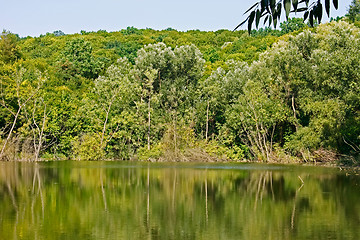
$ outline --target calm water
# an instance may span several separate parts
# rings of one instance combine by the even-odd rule
[[[63,162],[41,163],[11,163],[1,162],[0,167],[0,240],[21,239],[42,240],[53,239],[205,239],[360,239],[360,177],[354,172],[330,168],[248,164],[147,164],[116,162]]]

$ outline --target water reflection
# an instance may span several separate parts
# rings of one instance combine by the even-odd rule
[[[360,197],[359,176],[347,174],[336,169],[308,167],[287,167],[249,164],[205,165],[173,164],[169,165],[101,162],[18,163],[0,163],[0,239],[359,239],[360,209]]]

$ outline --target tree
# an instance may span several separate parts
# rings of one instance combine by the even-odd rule
[[[0,60],[6,63],[14,62],[15,60],[20,59],[21,55],[20,50],[17,44],[19,37],[16,35],[9,32],[10,31],[3,30],[3,31],[0,36]]]
[[[106,48],[109,49],[114,49],[114,51],[117,55],[121,57],[125,57],[133,64],[135,64],[135,60],[137,53],[138,50],[143,46],[135,41],[125,42],[121,42],[117,40],[114,41],[111,41],[106,44]]]
[[[259,159],[270,159],[276,146],[282,147],[289,153],[301,157],[306,161],[316,160],[316,152],[336,153],[359,152],[359,125],[355,123],[359,118],[360,101],[359,94],[359,72],[357,68],[360,60],[359,31],[355,26],[342,21],[321,25],[312,31],[306,30],[295,36],[289,36],[288,41],[281,40],[274,44],[272,48],[260,55],[259,60],[251,65],[248,72],[247,81],[238,98],[238,102],[227,108],[225,126],[230,129],[240,138],[242,142],[248,145],[253,155]]]
[[[288,112],[286,108],[277,97],[272,95],[262,81],[255,80],[249,80],[243,88],[243,94],[239,96],[238,102],[229,110],[227,118],[228,125],[235,130],[241,139],[249,148],[252,153],[257,159],[265,161],[271,160],[272,156],[274,137],[277,124],[287,118]]]
[[[60,58],[59,63],[60,68],[65,78],[69,79],[73,77],[80,76],[87,78],[93,79],[97,78],[99,74],[103,67],[101,62],[92,55],[92,48],[90,42],[85,41],[84,39],[79,38],[67,42],[65,48],[61,54]]]
[[[7,136],[2,145],[0,155],[0,159],[4,158],[4,153],[8,143],[12,136],[14,130],[19,118],[20,114],[25,107],[28,102],[38,93],[44,82],[47,78],[40,71],[36,69],[34,70],[26,68],[22,66],[22,62],[14,64],[13,68],[9,69],[9,73],[5,75],[0,77],[1,90],[0,94],[1,98],[0,103],[13,117],[12,123],[7,127],[11,128],[8,131]]]
[[[113,134],[118,130],[118,126],[110,132],[107,132],[107,126],[110,119],[112,110],[115,108],[116,110],[121,112],[123,105],[128,103],[130,99],[134,92],[132,91],[136,88],[131,81],[130,73],[132,66],[126,58],[119,58],[117,63],[110,66],[106,71],[105,75],[98,78],[95,82],[94,92],[96,97],[95,98],[95,105],[98,111],[103,112],[100,114],[100,118],[105,117],[102,121],[102,127],[99,146],[103,149],[106,147],[107,142],[109,142]]]
[[[184,113],[192,107],[192,103],[197,84],[203,73],[203,67],[205,62],[199,49],[192,45],[177,47],[173,50],[162,43],[150,44],[139,50],[136,60],[136,67],[140,73],[140,79],[146,79],[145,73],[153,69],[157,71],[157,76],[154,80],[153,85],[153,92],[160,95],[160,105],[168,111],[179,110],[178,107],[182,107],[180,111]]]
[[[49,113],[49,109],[47,109],[46,103],[42,97],[43,94],[40,93],[38,98],[34,99],[33,104],[27,104],[30,105],[28,108],[24,108],[25,114],[27,120],[27,124],[31,130],[27,134],[32,134],[34,153],[34,161],[38,161],[40,154],[44,147],[47,135],[46,132],[47,131],[46,127]]]
[[[149,70],[151,71],[147,71],[143,74],[147,77],[143,80],[143,95],[146,100],[147,98],[148,112],[148,122],[147,141],[147,149],[150,150],[150,146],[151,126],[151,117],[152,107],[151,103],[154,97],[153,84],[157,76],[157,70],[153,69]]]
[[[206,79],[200,83],[201,100],[198,109],[199,112],[206,116],[205,125],[205,139],[208,140],[209,136],[213,134],[217,135],[219,133],[221,125],[224,124],[224,114],[228,106],[238,101],[238,97],[242,94],[243,87],[248,76],[248,65],[244,62],[228,60],[223,68],[221,67],[212,72],[212,74]],[[206,108],[205,113],[202,109]]]
[[[66,34],[64,32],[60,30],[57,30],[52,33],[56,36],[63,36]]]
[[[280,22],[281,33],[285,34],[288,33],[295,31],[297,31],[307,26],[303,21],[303,19],[299,18],[290,18],[292,19],[288,19],[288,20],[281,23]]]
[[[205,62],[199,49],[192,45],[186,45],[172,49],[165,44],[161,42],[156,44],[150,44],[139,50],[135,62],[135,66],[138,72],[138,78],[142,83],[142,89],[149,94],[149,84],[152,83],[151,94],[159,100],[151,108],[154,113],[151,121],[157,123],[158,126],[164,126],[168,128],[167,134],[164,135],[170,136],[169,132],[171,132],[171,138],[167,138],[173,141],[173,151],[177,154],[179,147],[177,139],[181,138],[178,135],[179,123],[187,123],[194,121],[195,109],[196,90],[199,80],[203,73],[203,67]],[[146,116],[149,125],[149,106]],[[162,129],[157,128],[158,136]],[[151,98],[145,101],[149,104]]]
[[[348,11],[349,12],[345,15],[350,19],[350,21],[354,22],[356,21],[360,21],[360,0],[353,0],[350,5]]]
[[[246,23],[248,24],[248,32],[250,33],[254,23],[257,29],[261,19],[264,19],[264,25],[267,21],[269,27],[272,23],[275,28],[279,20],[283,11],[285,12],[286,19],[288,19],[290,13],[304,12],[304,20],[309,19],[310,26],[313,26],[316,20],[320,23],[322,19],[323,13],[323,2],[325,6],[326,15],[330,16],[330,0],[311,0],[285,0],[276,2],[276,0],[260,0],[248,9],[245,13],[249,13],[246,19],[241,23],[233,30],[235,30]],[[333,6],[338,10],[338,0],[332,0]]]

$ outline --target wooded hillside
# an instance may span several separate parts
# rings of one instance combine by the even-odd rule
[[[66,35],[60,31],[38,37],[19,38],[14,34],[4,31],[1,36],[0,49],[0,138],[2,160],[75,159],[88,160],[111,159],[125,159],[185,161],[247,160],[298,162],[333,161],[341,158],[356,164],[360,150],[360,39],[359,29],[352,24],[342,21],[321,25],[311,29],[295,18],[281,24],[281,30],[261,29],[253,32],[220,30],[215,32],[189,31],[138,29],[132,27],[116,32],[103,31]]]

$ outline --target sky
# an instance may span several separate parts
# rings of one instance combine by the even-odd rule
[[[204,31],[215,31],[221,29],[227,29],[232,30],[241,22],[245,19],[243,13],[258,0],[243,1],[245,0],[180,0],[105,0],[0,0],[1,11],[0,12],[0,30],[6,30],[18,34],[22,37],[31,36],[37,36],[58,30],[60,30],[67,34],[78,33],[82,30],[89,31],[105,30],[109,32],[124,29],[130,25],[139,29],[148,28],[159,30],[165,29],[170,27],[182,31],[193,30],[198,29]],[[331,9],[331,17],[344,16],[352,0],[339,0],[339,10]],[[324,17],[324,21],[328,21],[328,17]],[[297,17],[303,17],[298,14]]]

